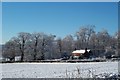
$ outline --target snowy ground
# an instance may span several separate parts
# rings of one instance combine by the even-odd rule
[[[78,77],[86,78],[99,77],[99,76],[101,77],[105,77],[102,75],[109,75],[109,76],[114,74],[118,74],[118,62],[93,62],[89,63],[12,63],[0,64],[1,66],[2,64],[2,77],[5,78],[80,78]]]

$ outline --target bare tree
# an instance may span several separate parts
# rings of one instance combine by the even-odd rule
[[[97,33],[98,45],[97,44],[98,50],[99,55],[103,56],[105,51],[105,48],[109,46],[111,37],[110,36],[108,32],[106,32],[108,31],[103,29],[102,31]]]
[[[16,43],[15,45],[14,41],[10,41],[12,40],[9,41],[3,46],[2,51],[3,54],[1,55],[5,58],[7,58],[11,61],[14,61],[15,60],[16,50]]]
[[[89,25],[81,27],[79,31],[77,33],[76,31],[77,43],[76,44],[78,45],[77,48],[80,48],[78,49],[83,48],[85,49],[85,48],[90,46],[88,46],[89,44],[90,38],[95,31],[94,32],[94,27],[96,26],[93,25]]]
[[[74,44],[74,40],[72,36],[73,35],[69,35],[65,37],[62,42],[62,46],[64,54],[67,54],[65,55],[70,56],[75,47]]]
[[[86,40],[86,34],[87,28],[83,27],[82,26],[78,32],[76,32],[77,40],[77,47],[78,49],[87,47],[85,46]]]
[[[32,35],[31,33],[31,37],[30,40],[27,44],[30,52],[29,53],[33,56],[33,60],[42,59],[42,60],[46,58],[47,57],[48,58],[52,58],[52,54],[54,49],[53,48],[53,44],[55,36],[56,35],[48,35],[44,33],[33,33]]]
[[[87,46],[90,48],[89,44],[90,46],[90,39],[92,36],[93,34],[94,36],[95,30],[94,32],[95,25],[88,25],[87,28]]]
[[[40,49],[39,50],[40,40],[41,34],[39,33],[35,33],[31,34],[31,36],[29,44],[28,44],[33,53],[32,52],[33,57],[33,61],[34,60],[38,59],[36,58],[38,53]]]
[[[58,52],[62,57],[62,51],[63,53],[62,46],[62,40],[63,39],[59,38],[57,40]]]
[[[74,49],[83,49],[88,48],[93,50],[95,56],[98,57],[102,55],[103,57],[105,54],[104,55],[106,48],[110,47],[111,49],[108,51],[113,53],[116,49],[120,50],[119,47],[120,47],[119,45],[120,41],[119,37],[120,31],[117,32],[116,36],[111,36],[108,32],[107,30],[103,30],[99,32],[95,32],[94,28],[96,27],[93,25],[86,25],[88,26],[83,26],[75,33],[75,37],[74,37],[70,35],[67,36],[62,39],[60,38],[55,39],[56,36],[51,34],[52,35],[50,35],[43,33],[32,33],[32,34],[24,32],[19,33],[18,36],[13,38],[4,45],[3,52],[4,57],[7,57],[11,59],[15,57],[15,55],[18,55],[18,53],[21,57],[21,61],[25,61],[23,60],[28,59],[29,56],[31,56],[30,60],[35,60],[39,59],[43,60],[46,59],[61,58],[64,53],[66,53],[69,57]],[[120,55],[119,52],[118,54]]]
[[[116,40],[117,44],[116,42],[117,54],[120,58],[120,31],[119,29],[117,33],[116,31],[115,38],[112,40]]]
[[[47,52],[50,51],[51,47],[50,49],[50,45],[52,48],[52,41],[54,40],[54,36],[52,35],[48,35],[44,33],[41,33],[40,40],[40,45],[39,46],[41,55],[41,59],[44,60],[45,58],[45,53],[49,53]]]
[[[53,58],[53,54],[55,49],[53,48],[55,48],[54,45],[55,47],[54,42],[56,40],[54,40],[56,36],[54,35],[48,35],[46,39],[46,53],[47,51],[46,56],[48,59],[52,59]]]
[[[23,61],[25,52],[26,46],[27,41],[29,41],[30,35],[30,33],[28,33],[22,32],[18,34],[18,37],[14,37],[13,40],[15,41],[19,48],[21,55],[21,61]]]

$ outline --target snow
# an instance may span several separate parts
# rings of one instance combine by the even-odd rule
[[[99,77],[105,77],[102,75],[109,75],[111,76],[115,74],[118,74],[118,62],[90,62],[88,63],[11,63],[1,64],[2,66],[2,77],[5,78],[80,78],[78,77],[87,78],[91,78],[96,76]]]
[[[79,53],[84,54],[85,52],[85,50],[76,50],[71,53]],[[89,52],[91,50],[86,50]]]

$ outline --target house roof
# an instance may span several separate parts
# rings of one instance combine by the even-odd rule
[[[76,50],[71,53],[79,53],[84,54],[85,52],[85,50]],[[86,50],[89,52],[91,50]]]

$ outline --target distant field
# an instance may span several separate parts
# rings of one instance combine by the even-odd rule
[[[78,77],[86,78],[99,77],[104,77],[104,75],[109,75],[107,74],[111,75],[118,74],[118,62],[91,62],[89,63],[11,63],[1,64],[2,66],[2,77],[5,78],[80,78]]]

